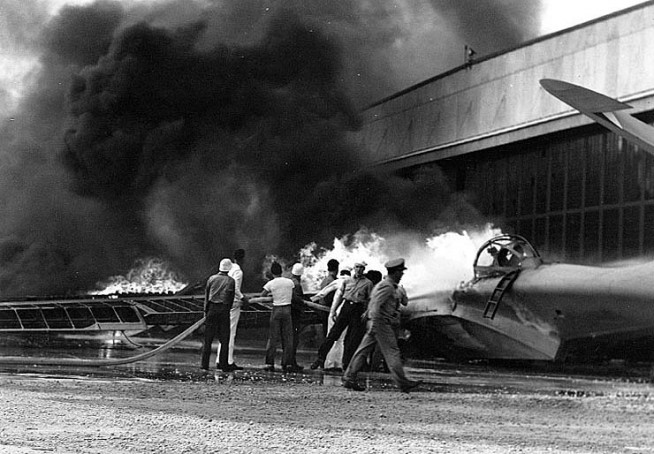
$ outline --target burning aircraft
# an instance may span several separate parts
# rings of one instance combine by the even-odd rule
[[[609,268],[558,263],[546,263],[533,245],[519,235],[500,235],[481,245],[473,264],[474,278],[462,283],[449,295],[442,295],[438,306],[419,300],[405,313],[405,324],[420,345],[432,345],[432,351],[451,358],[476,358],[559,361],[585,359],[640,357],[650,355],[654,346],[654,305],[650,280],[654,270],[654,262],[631,267]]]
[[[460,284],[450,295],[445,292],[416,298],[405,313],[405,323],[419,346],[431,345],[431,350],[447,357],[558,361],[599,358],[652,358],[654,350],[654,291],[650,282],[654,272],[654,262],[632,266],[616,268],[545,262],[533,245],[519,235],[501,235],[487,241],[479,248],[473,264],[474,277]],[[648,152],[654,154],[654,128],[628,113],[629,105],[584,88],[563,81],[544,79],[540,83],[548,92],[626,139],[634,142]]]
[[[455,359],[474,358],[559,361],[601,358],[651,358],[654,347],[654,296],[650,280],[654,273],[654,262],[618,268],[547,262],[527,239],[518,235],[486,235],[477,250],[465,251],[472,262],[472,275],[466,271],[466,280],[448,288],[434,282],[429,261],[414,260],[405,279],[410,302],[403,314],[403,326],[409,334],[407,345],[418,345],[423,353]],[[173,295],[101,296],[72,300],[32,301],[28,300],[5,302],[0,305],[0,331],[74,331],[142,329],[154,325],[191,325],[202,318],[202,295],[183,291]],[[654,129],[625,112],[628,105],[575,85],[547,79],[540,82],[547,91],[624,137],[637,143],[649,152],[654,154]],[[263,302],[252,304],[245,312],[241,324],[266,323],[270,307]],[[425,274],[427,284],[411,285],[416,274]],[[315,319],[317,307],[307,309],[307,324]],[[373,256],[380,251],[373,248],[355,253]]]

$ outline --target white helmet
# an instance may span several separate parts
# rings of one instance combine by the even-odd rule
[[[224,272],[228,272],[231,270],[232,266],[232,262],[229,258],[225,258],[221,260],[219,267],[219,271]]]
[[[295,263],[292,268],[292,270],[291,272],[293,275],[300,276],[303,274],[304,268],[300,263]]]

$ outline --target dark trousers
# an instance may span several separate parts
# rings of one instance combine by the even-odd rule
[[[347,327],[347,331],[344,341],[344,347],[342,360],[344,369],[346,368],[359,345],[366,331],[366,322],[362,318],[365,309],[365,305],[361,303],[356,303],[344,302],[340,312],[335,322],[318,352],[318,357],[319,361],[324,363],[327,355],[336,341]]]
[[[354,381],[357,377],[357,373],[363,369],[369,356],[377,344],[388,367],[392,378],[398,387],[402,389],[413,383],[407,377],[404,370],[398,345],[396,335],[397,329],[388,320],[376,320],[369,322],[367,331],[352,360],[351,364],[346,369],[343,376],[343,381]]]
[[[220,350],[220,355],[217,362],[219,368],[223,369],[228,366],[228,348],[230,337],[230,307],[224,304],[209,303],[206,315],[204,339],[201,357],[201,367],[204,369],[209,369],[209,365],[213,341],[217,334],[218,339],[223,347]]]
[[[325,339],[328,333],[328,326],[329,312],[325,312],[321,311],[319,313],[320,322],[322,329],[322,333]]]
[[[297,349],[299,344],[300,336],[300,332],[302,328],[302,319],[303,309],[293,309],[292,307],[291,312],[293,341],[292,348],[293,354],[292,352],[294,363],[293,361],[293,365],[296,365],[297,357]]]
[[[274,365],[277,346],[281,340],[283,350],[282,367],[295,365],[295,358],[293,352],[293,331],[291,313],[291,305],[285,306],[273,306],[271,315],[268,340],[266,348],[266,357],[265,362],[269,365]]]

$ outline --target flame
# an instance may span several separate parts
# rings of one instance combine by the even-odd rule
[[[386,237],[373,233],[361,231],[353,236],[334,240],[333,248],[317,250],[316,244],[311,243],[300,250],[301,262],[304,266],[303,285],[308,292],[316,291],[327,272],[327,261],[334,258],[340,262],[340,268],[351,268],[355,262],[364,261],[368,264],[366,270],[379,270],[385,275],[384,263],[392,258],[403,257],[408,268],[401,283],[406,289],[409,297],[420,298],[438,291],[453,290],[459,282],[471,279],[473,275],[472,264],[478,249],[485,241],[502,233],[500,229],[494,228],[491,223],[480,228],[459,232],[449,232],[423,239],[415,234],[396,234]]]
[[[167,263],[161,259],[154,257],[136,260],[133,267],[125,276],[121,275],[112,276],[105,281],[99,283],[95,286],[103,288],[89,293],[95,295],[105,295],[125,293],[152,293],[161,294],[171,292],[175,293],[179,291],[187,285]]]
[[[327,273],[327,263],[331,258],[339,261],[341,269],[352,269],[355,262],[365,261],[367,265],[366,270],[384,270],[383,264],[388,260],[386,239],[375,233],[364,231],[360,231],[351,236],[346,236],[340,239],[334,239],[332,250],[324,249],[317,250],[316,243],[310,243],[300,250],[300,261],[305,268],[302,279],[306,291],[311,292],[318,291],[321,282]]]

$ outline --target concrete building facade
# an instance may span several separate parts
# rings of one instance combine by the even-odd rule
[[[436,164],[444,169],[454,189],[466,191],[482,214],[502,219],[504,228],[529,238],[543,252],[572,262],[595,263],[654,254],[654,157],[618,137],[547,93],[538,82],[544,78],[558,79],[586,87],[632,105],[635,116],[650,123],[654,120],[654,1],[649,1],[602,18],[528,42],[516,48],[473,61],[382,100],[364,111],[364,126],[357,136],[369,165],[406,172],[420,166]]]

